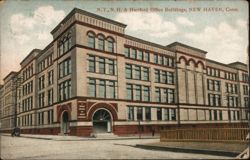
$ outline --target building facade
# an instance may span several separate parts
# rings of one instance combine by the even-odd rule
[[[178,42],[164,46],[133,37],[125,34],[126,25],[85,11],[78,9],[73,9],[51,32],[54,40],[42,50],[36,49],[32,50],[20,64],[22,69],[16,73],[17,80],[21,80],[16,87],[16,101],[12,107],[17,118],[16,125],[21,128],[23,133],[42,134],[64,134],[84,136],[88,136],[92,133],[111,132],[118,135],[125,134],[149,133],[153,130],[157,131],[172,126],[182,126],[195,125],[206,126],[247,123],[249,118],[249,82],[247,65],[239,62],[224,64],[206,58],[207,52]],[[2,132],[10,130],[12,126],[3,126],[4,116],[1,116]],[[7,82],[4,81],[2,95],[6,95]],[[6,100],[1,107],[2,114],[7,105]]]

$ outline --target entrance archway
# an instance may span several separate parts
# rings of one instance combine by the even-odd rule
[[[94,133],[107,133],[111,132],[111,124],[112,118],[110,113],[105,109],[100,109],[96,111],[93,115],[92,122],[93,120],[93,129]]]
[[[67,134],[69,130],[69,116],[67,111],[65,111],[62,113],[61,120],[61,133],[63,134]]]

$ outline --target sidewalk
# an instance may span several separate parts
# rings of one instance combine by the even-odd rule
[[[157,142],[159,143],[141,144],[136,145],[136,147],[145,149],[156,150],[170,151],[177,152],[191,153],[204,154],[214,155],[223,156],[235,157],[245,150],[248,146],[249,148],[249,143],[221,143],[203,142]]]
[[[52,135],[48,135],[26,134],[21,134],[21,136],[19,137],[27,138],[42,139],[47,140],[64,141],[81,141],[98,140],[120,140],[133,139],[159,139],[159,136],[153,136],[155,137],[143,135],[142,134],[141,138],[137,135],[133,136],[119,136],[101,137],[86,137],[70,136]],[[5,136],[12,136],[9,134],[1,133],[0,135]]]

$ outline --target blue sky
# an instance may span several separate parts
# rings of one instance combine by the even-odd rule
[[[3,78],[12,70],[16,71],[20,69],[19,63],[32,49],[36,48],[43,49],[52,39],[50,32],[71,10],[75,7],[115,20],[119,21],[127,25],[125,33],[133,36],[163,45],[167,45],[173,42],[178,41],[207,51],[207,58],[219,61],[223,63],[230,63],[236,61],[246,63],[248,40],[248,5],[246,1],[195,1],[193,0],[181,1],[117,1],[111,0],[107,1],[67,0],[63,1],[57,0],[12,1],[0,2],[0,9],[1,19],[0,27],[1,33],[1,43],[0,47],[1,61],[0,83]],[[137,8],[148,9],[147,12],[109,12],[110,8],[120,8],[124,11],[124,9]],[[172,8],[185,11],[186,12],[174,11],[169,11]],[[200,11],[191,11],[190,8],[200,8]],[[159,11],[150,11],[150,8],[157,8]],[[220,9],[220,11],[211,11],[213,10]],[[98,11],[99,7],[103,11]],[[165,10],[167,7],[169,10]]]

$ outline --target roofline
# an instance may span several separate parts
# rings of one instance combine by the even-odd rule
[[[215,63],[219,65],[220,65],[231,68],[237,70],[239,70],[239,69],[229,65],[227,64],[226,64],[216,61],[210,59],[206,59],[206,61],[211,61],[209,62]],[[247,70],[245,70],[243,69],[243,70],[247,72]],[[241,68],[240,71],[241,70],[242,70]],[[234,62],[233,61],[233,63],[234,63]],[[244,64],[244,63],[243,62],[243,64]]]
[[[58,25],[49,33],[53,34],[57,31],[55,30],[58,30],[61,24],[65,23],[70,17],[76,13],[78,13],[86,15],[97,19],[106,21],[113,24],[117,25],[121,27],[124,27],[124,29],[127,25],[113,20],[109,19],[93,13],[77,8],[75,8],[71,11],[70,12]]]
[[[235,62],[229,63],[228,65],[240,64],[246,66],[248,65],[242,62],[237,61]]]
[[[53,40],[52,42],[51,42],[42,50],[40,52],[37,56],[38,59],[43,53],[44,53],[51,47],[53,46],[54,42]]]
[[[139,42],[154,46],[155,47],[156,47],[166,50],[174,52],[174,50],[165,46],[155,43],[141,39],[128,35],[125,34],[124,37],[132,40],[139,41]]]
[[[8,75],[7,74],[3,80],[5,80],[12,74],[18,74],[18,72],[16,71],[11,71]]]
[[[205,54],[208,52],[194,47],[191,47],[191,46],[175,41],[177,42],[174,42],[166,46],[171,47],[175,45],[180,45],[185,47],[188,48],[195,50],[199,52],[201,52]]]
[[[43,50],[39,49],[35,48],[37,49],[33,49],[20,63],[20,66],[32,53],[38,51],[36,52],[41,52]]]

